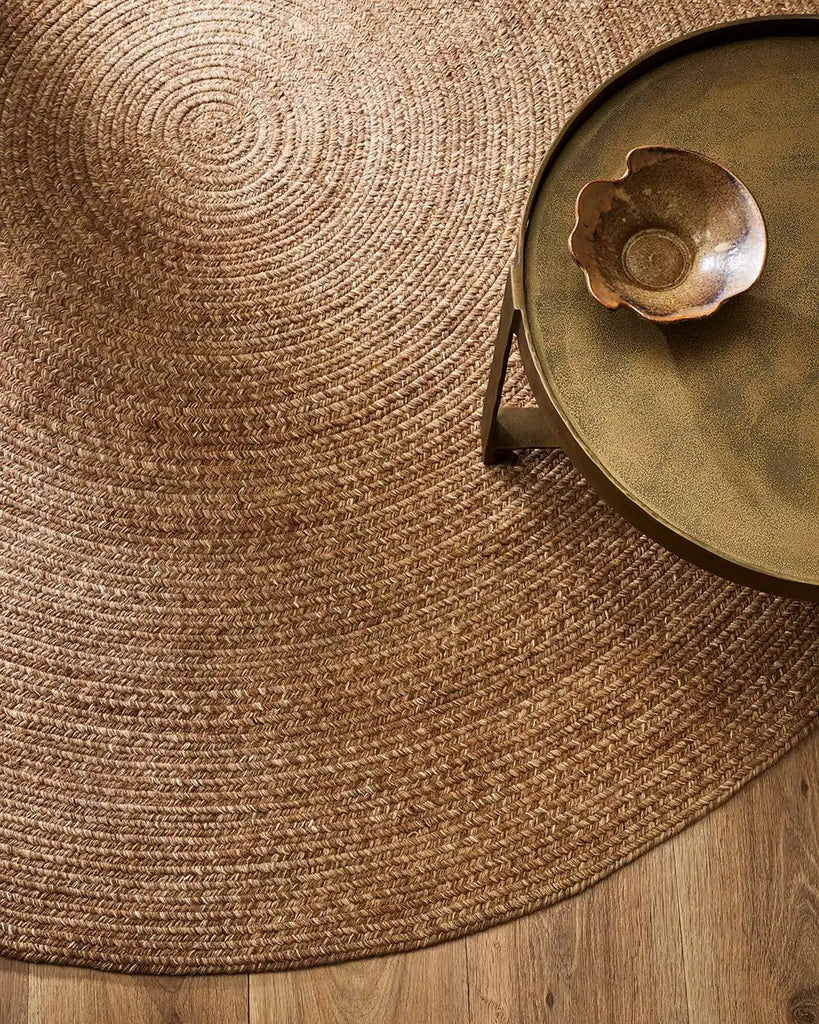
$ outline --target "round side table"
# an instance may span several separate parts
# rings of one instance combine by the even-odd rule
[[[483,459],[490,464],[521,448],[560,447],[604,498],[640,529],[690,561],[743,584],[798,599],[819,601],[819,73],[819,17],[772,17],[734,23],[686,37],[649,54],[605,84],[571,119],[548,153],[530,193],[505,294],[482,420]],[[587,180],[622,176],[628,151],[646,144],[700,151],[732,170],[749,188],[762,210],[768,233],[768,262],[759,283],[706,319],[675,324],[654,324],[625,309],[608,311],[592,299],[568,249],[576,196]],[[501,391],[514,336],[538,406],[530,409],[502,409]]]

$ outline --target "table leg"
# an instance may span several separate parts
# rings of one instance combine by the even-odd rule
[[[490,465],[502,461],[513,451],[519,449],[550,448],[558,447],[538,407],[518,408],[501,408],[503,387],[513,340],[520,328],[520,311],[514,306],[511,273],[507,278],[498,330],[484,403],[481,424],[481,437],[484,464]]]

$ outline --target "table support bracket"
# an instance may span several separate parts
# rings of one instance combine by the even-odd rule
[[[559,447],[548,426],[540,409],[535,406],[523,408],[505,408],[501,406],[503,388],[513,341],[521,327],[521,315],[514,303],[511,273],[507,279],[497,336],[484,403],[481,424],[481,438],[484,464],[489,465],[504,461],[512,451],[526,449],[553,449]]]

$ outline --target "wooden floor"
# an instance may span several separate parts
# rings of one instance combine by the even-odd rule
[[[164,979],[115,975],[84,970],[22,965],[0,959],[0,1024],[348,1024],[691,1024],[819,1024],[819,733],[815,734],[721,809],[630,866],[577,897],[538,914],[482,934],[417,953],[285,974]]]

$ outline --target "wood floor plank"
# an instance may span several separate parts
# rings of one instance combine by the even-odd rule
[[[248,1024],[248,986],[246,976],[223,976],[166,978],[124,975],[61,967],[31,966],[29,982],[29,1014],[27,1024]]]
[[[250,980],[250,1024],[465,1024],[469,1019],[465,946],[462,940],[416,952],[328,967],[293,972],[252,976]]]
[[[0,958],[0,1024],[27,1024],[28,1014],[28,974],[29,968],[27,964]]]
[[[528,917],[467,939],[471,1013],[471,1024],[587,1024],[658,1024],[687,1024],[673,853],[665,845],[575,898]]]
[[[819,733],[813,734],[771,770],[731,800],[729,804],[682,834],[674,846],[677,868],[691,1024],[744,1024],[751,1021],[802,1024],[819,1021]]]

